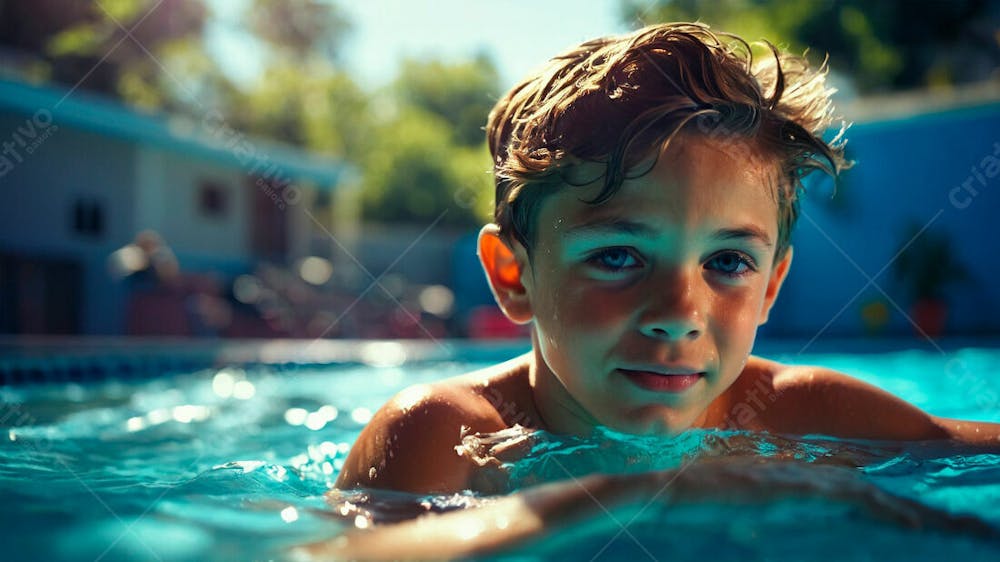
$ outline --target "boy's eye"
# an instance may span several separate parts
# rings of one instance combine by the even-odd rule
[[[756,270],[756,265],[752,258],[741,253],[733,252],[726,252],[712,257],[708,263],[711,269],[717,270],[730,277],[740,277]]]
[[[639,265],[638,259],[626,248],[608,248],[599,251],[593,254],[588,258],[587,262],[593,264],[606,271],[618,271],[633,268]]]

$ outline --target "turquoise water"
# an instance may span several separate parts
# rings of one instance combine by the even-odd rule
[[[183,373],[157,380],[0,388],[0,516],[5,560],[275,560],[285,558],[289,546],[334,537],[347,528],[369,528],[422,513],[473,507],[485,501],[471,494],[421,497],[348,491],[332,506],[324,500],[354,439],[372,414],[389,396],[408,384],[431,381],[492,363],[503,358],[459,350],[450,360],[401,362],[404,354],[380,353],[375,362],[303,367],[260,365]],[[499,557],[543,560],[558,555],[571,559],[754,560],[873,560],[886,558],[1000,560],[1000,541],[935,526],[916,531],[878,520],[848,501],[780,499],[741,506],[709,493],[704,501],[675,505],[656,504],[642,511],[625,532],[604,514]],[[607,434],[572,440],[539,432],[530,455],[509,468],[513,489],[593,471],[626,472],[678,467],[687,457],[721,449],[740,454],[769,456],[784,451],[804,463],[849,458],[857,477],[896,495],[948,513],[971,514],[1000,529],[1000,454],[943,447],[836,441],[822,438],[786,439],[758,435],[691,433],[669,442]],[[830,366],[872,382],[937,415],[1000,422],[1000,350],[962,349],[944,353],[917,351],[863,354],[766,355],[777,360]]]

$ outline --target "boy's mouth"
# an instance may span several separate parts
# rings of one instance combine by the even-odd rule
[[[644,389],[656,392],[669,392],[678,393],[686,390],[695,384],[707,374],[703,371],[698,371],[692,368],[679,367],[654,371],[642,369],[618,369],[618,371],[634,384]]]

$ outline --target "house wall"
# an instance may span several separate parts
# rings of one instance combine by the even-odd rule
[[[290,263],[307,254],[315,226],[306,209],[317,189],[331,186],[300,183],[285,199],[261,204],[262,187],[254,183],[251,171],[275,176],[283,184],[293,177],[314,182],[334,182],[339,175],[340,164],[325,163],[290,147],[252,139],[223,127],[223,122],[204,132],[216,138],[201,138],[183,122],[135,112],[114,102],[76,93],[0,80],[0,190],[6,197],[0,203],[0,331],[53,332],[78,331],[88,334],[121,334],[126,287],[108,273],[107,258],[111,253],[132,241],[139,230],[150,229],[159,233],[179,258],[182,271],[215,272],[226,278],[251,269],[258,258]],[[81,199],[100,210],[100,232],[81,232],[74,225],[74,205]],[[206,212],[201,193],[207,182],[223,191],[224,212]],[[80,301],[79,311],[65,315],[81,321],[49,322],[70,301]]]
[[[61,126],[55,121],[45,131],[46,136],[30,154],[18,139],[18,127],[25,131],[32,116],[0,111],[0,143],[11,143],[4,155],[12,165],[2,168],[5,172],[0,178],[0,188],[5,197],[0,206],[0,245],[5,253],[22,256],[75,261],[83,267],[83,296],[80,327],[85,333],[105,334],[118,333],[121,319],[107,311],[120,309],[122,295],[109,278],[105,264],[109,253],[132,239],[133,189],[135,150],[129,143]],[[99,235],[80,234],[73,229],[73,204],[80,198],[92,200],[103,209],[103,228]]]
[[[9,165],[0,162],[0,188],[7,197],[0,207],[0,249],[6,255],[79,264],[82,274],[79,330],[88,334],[115,334],[122,333],[126,288],[108,274],[107,257],[114,251],[132,241],[136,233],[147,228],[158,232],[180,259],[182,268],[190,270],[240,271],[251,259],[249,244],[251,186],[242,170],[222,166],[206,161],[52,123],[29,155],[28,150],[15,136],[32,117],[14,112],[0,112],[0,132],[10,132],[0,143],[11,143],[5,157]],[[92,200],[102,208],[103,228],[99,235],[81,234],[73,229],[74,203],[80,199]],[[200,210],[199,189],[208,180],[226,191],[226,212],[221,216],[207,216]]]
[[[240,171],[144,145],[136,151],[136,175],[135,230],[155,229],[179,256],[189,256],[193,259],[247,260],[251,257],[248,239],[250,209],[246,176]],[[200,190],[207,181],[219,186],[225,194],[225,211],[217,216],[211,216],[202,211],[200,204]]]

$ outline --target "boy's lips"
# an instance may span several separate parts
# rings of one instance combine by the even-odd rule
[[[706,369],[693,366],[691,363],[671,363],[667,364],[661,363],[633,363],[621,368],[620,370],[638,372],[644,372],[661,375],[682,375],[705,374]]]
[[[642,388],[657,392],[681,392],[688,389],[706,375],[705,371],[693,367],[681,365],[675,366],[645,366],[634,368],[621,368],[617,370],[633,383]]]

